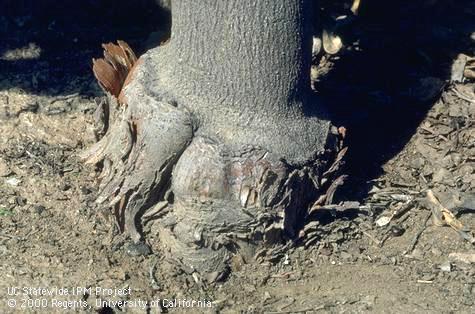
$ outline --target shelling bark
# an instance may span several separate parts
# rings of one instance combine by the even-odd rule
[[[271,244],[283,238],[276,239],[267,231],[278,229],[286,239],[296,238],[305,221],[309,208],[320,196],[334,193],[335,186],[327,192],[345,151],[334,164],[339,148],[339,132],[329,122],[322,102],[313,96],[310,87],[310,73],[312,34],[309,22],[312,16],[311,1],[268,0],[251,3],[239,1],[222,2],[181,0],[172,2],[172,34],[169,42],[142,55],[130,74],[136,58],[125,42],[104,45],[104,59],[94,60],[94,72],[104,90],[110,95],[110,126],[105,137],[82,156],[90,163],[104,163],[98,202],[114,208],[119,226],[136,244],[143,240],[140,232],[139,217],[160,202],[168,202],[169,212],[159,220],[163,223],[160,234],[173,257],[201,272],[222,272],[231,256],[245,246],[247,256],[263,243]]]

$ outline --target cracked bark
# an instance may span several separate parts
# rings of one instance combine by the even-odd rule
[[[296,237],[313,202],[324,193],[329,176],[321,176],[330,167],[337,151],[337,140],[320,101],[313,96],[310,89],[311,33],[311,1],[294,0],[228,1],[202,0],[175,0],[172,4],[172,34],[169,42],[144,54],[132,69],[120,94],[117,113],[111,115],[110,127],[104,138],[83,156],[93,163],[104,161],[99,201],[114,207],[120,225],[136,242],[141,240],[137,218],[159,202],[168,201],[170,210],[159,219],[161,243],[167,248],[171,257],[200,272],[217,273],[223,272],[230,257],[234,254],[252,255],[256,247],[273,243],[283,237],[292,238]]]

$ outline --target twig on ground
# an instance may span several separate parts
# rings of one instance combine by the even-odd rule
[[[420,237],[427,227],[427,223],[429,220],[431,216],[431,212],[429,212],[424,220],[423,227],[417,232],[408,249],[408,250],[403,253],[404,255],[409,254],[411,254],[417,244]]]
[[[291,276],[291,275],[295,273],[295,271],[289,271],[287,272],[286,272],[279,274],[269,276],[272,278],[287,278]]]
[[[455,216],[451,211],[443,206],[434,194],[432,190],[427,190],[427,198],[431,206],[431,210],[434,218],[434,222],[437,226],[441,226],[448,225],[453,229],[464,239],[468,241],[473,244],[475,243],[475,238],[471,235],[467,229]]]
[[[424,126],[425,125],[421,125],[419,128],[427,132],[429,132],[429,133],[442,139],[445,141],[449,141],[450,140],[446,137],[434,131],[432,128]]]
[[[50,104],[52,104],[59,101],[63,101],[66,100],[79,96],[79,93],[77,92],[69,95],[62,96],[59,96],[54,99],[50,101]]]
[[[379,247],[381,246],[381,241],[378,240],[373,236],[365,231],[363,231],[361,232],[365,235],[371,240]]]
[[[454,87],[450,89],[459,97],[459,98],[467,101],[471,103],[475,103],[475,99],[471,98],[468,96],[462,93],[455,88]]]
[[[150,266],[149,273],[150,280],[152,288],[152,289],[156,290],[160,290],[160,286],[157,281],[155,277],[154,272],[156,267],[157,261],[154,261],[152,265]]]

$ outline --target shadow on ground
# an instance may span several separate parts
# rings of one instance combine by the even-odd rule
[[[341,30],[345,43],[350,43],[339,56],[331,58],[331,68],[316,84],[318,92],[332,104],[330,109],[335,125],[344,125],[348,130],[347,142],[349,146],[347,168],[351,178],[346,187],[338,193],[342,198],[363,199],[367,194],[369,186],[368,181],[377,178],[382,172],[382,165],[403,149],[428,111],[437,100],[441,92],[449,83],[452,62],[459,53],[474,54],[475,6],[472,1],[401,1],[392,3],[364,0],[359,19]]]
[[[63,1],[45,0],[1,0],[0,8],[0,90],[16,87],[32,93],[57,95],[75,93],[91,95],[90,84],[77,83],[74,90],[64,90],[65,82],[77,79],[93,80],[91,59],[102,55],[101,43],[115,41],[119,39],[125,40],[139,53],[143,52],[144,45],[151,32],[161,29],[164,33],[168,32],[164,26],[169,24],[167,13],[158,6],[156,0],[140,0],[136,1],[118,0],[67,0]]]

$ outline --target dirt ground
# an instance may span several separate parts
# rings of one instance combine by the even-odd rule
[[[103,96],[92,75],[91,58],[100,56],[100,42],[125,38],[139,53],[166,37],[166,16],[159,23],[151,13],[137,25],[125,18],[117,25],[117,12],[101,19],[101,7],[92,13],[83,8],[66,15],[55,17],[12,9],[0,18],[0,225],[0,313],[39,312],[157,313],[161,312],[248,313],[475,313],[475,249],[470,237],[475,228],[475,79],[468,72],[460,79],[460,67],[452,66],[460,53],[475,58],[475,6],[468,1],[451,4],[446,1],[423,1],[419,7],[409,4],[394,8],[373,8],[339,29],[345,45],[338,55],[321,55],[315,58],[316,90],[330,104],[335,123],[347,127],[348,158],[346,172],[351,179],[336,195],[337,200],[360,202],[346,210],[332,209],[316,212],[305,228],[305,236],[286,245],[285,249],[272,256],[258,256],[256,261],[233,260],[231,274],[222,282],[207,284],[195,273],[180,268],[164,259],[153,221],[145,222],[145,239],[154,252],[145,256],[130,248],[127,241],[117,234],[109,214],[94,204],[98,171],[80,162],[78,154],[97,140],[94,115],[97,99]],[[433,217],[434,206],[427,199],[427,190],[431,190],[444,206],[451,210],[468,231],[461,233],[448,226],[438,226]],[[38,290],[23,291],[23,288],[68,288],[68,294],[55,289],[50,295],[38,295]],[[119,300],[132,302],[121,307],[113,304]],[[388,222],[383,220],[395,211],[400,211]],[[149,302],[144,309],[138,301]],[[196,307],[189,307],[193,299]]]

